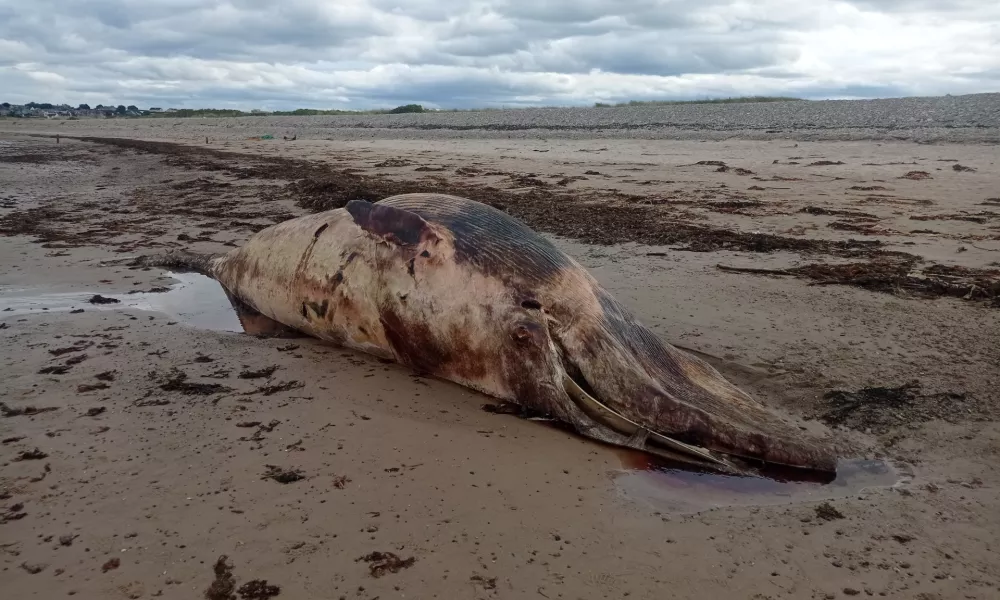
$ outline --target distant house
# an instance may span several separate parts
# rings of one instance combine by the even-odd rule
[[[148,109],[148,112],[153,113],[159,113],[164,111],[161,107],[152,107]]]
[[[0,116],[6,116],[18,118],[65,118],[76,117],[103,118],[107,117],[109,112],[113,115],[113,111],[109,109],[75,108],[66,104],[56,105],[49,105],[53,108],[40,108],[32,106],[7,104],[7,106],[0,106]]]

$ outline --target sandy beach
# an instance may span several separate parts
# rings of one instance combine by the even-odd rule
[[[14,598],[203,598],[214,581],[232,576],[247,598],[301,598],[562,598],[816,598],[985,599],[1000,596],[1000,391],[1000,154],[985,133],[966,143],[912,139],[813,139],[805,135],[674,137],[460,135],[328,126],[321,119],[0,121],[0,438],[0,590]],[[266,226],[303,214],[409,191],[446,191],[490,203],[550,236],[666,341],[702,356],[754,397],[834,441],[845,459],[834,483],[783,483],[651,469],[636,457],[540,423],[483,410],[491,398],[311,339],[264,339],[242,332],[219,287],[206,279],[129,266],[135,256],[172,248],[222,253]]]

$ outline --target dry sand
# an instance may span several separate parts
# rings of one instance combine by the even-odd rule
[[[204,142],[179,125],[150,144],[122,141],[146,138],[141,120],[112,131],[120,140],[80,141],[66,135],[107,137],[104,123],[0,123],[0,307],[2,365],[0,579],[3,598],[201,598],[221,554],[229,558],[237,587],[256,579],[280,586],[280,598],[842,598],[996,598],[1000,593],[1000,477],[1000,310],[1000,167],[995,146],[856,142],[612,140],[248,140],[238,131]],[[132,256],[169,247],[222,252],[265,225],[357,197],[376,198],[411,188],[450,189],[500,206],[548,233],[668,341],[700,353],[753,395],[817,429],[827,428],[850,460],[838,485],[787,485],[635,470],[635,458],[541,424],[481,410],[491,399],[371,358],[303,339],[262,339],[238,332],[216,285],[127,266]],[[901,386],[920,384],[888,395],[824,397],[829,391]],[[396,573],[365,560],[372,552],[393,553],[401,560]],[[265,476],[272,466],[304,477],[286,484]],[[846,472],[889,464],[897,477]],[[94,293],[121,299],[119,304],[90,305]],[[776,270],[780,273],[730,272],[716,266]],[[28,407],[53,411],[17,415]]]

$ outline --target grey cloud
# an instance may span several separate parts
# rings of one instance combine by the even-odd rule
[[[950,12],[977,11],[987,7],[991,0],[843,0],[847,3],[866,10],[885,12]]]
[[[498,67],[523,71],[535,70],[570,73],[585,73],[594,69],[626,74],[671,75],[718,72],[770,66],[781,60],[794,59],[795,52],[789,51],[782,33],[772,23],[741,21],[730,27],[708,32],[693,26],[702,10],[714,3],[686,1],[670,3],[671,11],[662,10],[663,1],[647,0],[629,4],[628,10],[615,14],[615,4],[606,0],[591,0],[578,6],[573,0],[560,0],[554,3],[510,3],[497,5],[496,11],[455,21],[441,33],[437,44],[423,49],[397,48],[396,52],[379,53],[379,57],[436,64]],[[564,21],[554,20],[560,14]]]
[[[302,59],[310,53],[316,58],[317,50],[344,48],[352,41],[391,32],[371,17],[337,21],[319,10],[320,4],[311,2],[287,2],[265,5],[254,2],[238,2],[152,1],[145,3],[104,0],[82,3],[37,0],[35,8],[7,11],[14,15],[0,26],[0,38],[24,40],[49,53],[79,53],[81,44],[93,52],[115,50],[141,56],[169,56],[184,55],[202,58],[266,59],[272,50],[277,50],[277,59]]]
[[[623,18],[633,27],[679,27],[693,24],[695,15],[712,6],[729,2],[714,0],[693,1],[689,0],[635,0],[628,2],[616,2],[605,0],[550,0],[534,2],[524,2],[517,0],[509,0],[498,4],[499,13],[518,20],[558,24],[591,22],[605,17],[618,16]]]
[[[593,21],[605,16],[627,13],[633,13],[637,10],[647,10],[660,3],[655,0],[641,0],[629,3],[627,7],[616,9],[614,3],[598,0],[553,0],[534,2],[520,2],[507,0],[499,3],[498,9],[502,14],[518,19],[529,21],[538,21],[558,24]]]
[[[817,0],[808,7],[794,0],[763,0],[751,6],[737,0],[391,0],[340,2],[323,0],[0,0],[0,89],[5,100],[28,100],[105,101],[193,106],[250,103],[280,108],[301,106],[364,107],[409,102],[460,107],[498,105],[576,103],[611,100],[759,93],[792,93],[809,97],[898,95],[904,93],[988,91],[1000,87],[1000,42],[996,33],[1000,5],[976,0]],[[929,55],[940,55],[943,64],[963,64],[961,76],[924,64],[911,70],[906,54],[886,54],[870,61],[865,51],[838,47],[830,32],[866,23],[835,8],[847,3],[865,11],[878,11],[902,28],[910,18],[931,15],[943,25],[961,22],[961,50],[935,45]],[[812,32],[827,33],[826,45],[809,46]],[[964,34],[993,22],[994,33]],[[872,35],[904,35],[889,27]],[[970,65],[967,56],[982,58]]]
[[[616,73],[651,75],[673,75],[722,72],[770,66],[781,60],[793,60],[795,53],[776,40],[765,43],[757,43],[751,38],[733,35],[723,36],[693,36],[685,33],[675,34],[671,32],[641,32],[626,38],[615,36],[602,36],[591,38],[575,38],[560,46],[558,53],[552,49],[542,49],[537,52],[537,64],[544,69],[565,72],[584,72],[593,68]]]
[[[473,36],[469,35],[450,39],[443,40],[439,47],[440,53],[463,57],[475,57],[479,58],[492,57],[508,54],[527,48],[530,42],[526,37],[513,33],[488,36]]]
[[[469,0],[371,0],[368,4],[374,9],[394,15],[411,17],[425,21],[436,22],[447,21],[456,15],[460,15],[469,9]]]

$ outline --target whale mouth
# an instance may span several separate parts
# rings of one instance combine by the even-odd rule
[[[575,378],[566,371],[563,377],[563,389],[572,401],[593,421],[629,438],[630,447],[676,462],[731,473],[738,473],[744,471],[721,455],[706,448],[678,440],[649,429],[633,421],[600,401],[584,388],[590,388],[582,378]]]
[[[673,461],[730,472],[742,470],[718,454],[706,448],[675,439],[644,427],[603,403],[585,390],[586,382],[576,380],[567,373],[563,377],[563,389],[573,402],[589,417],[599,424],[628,437],[634,449],[644,451]]]

